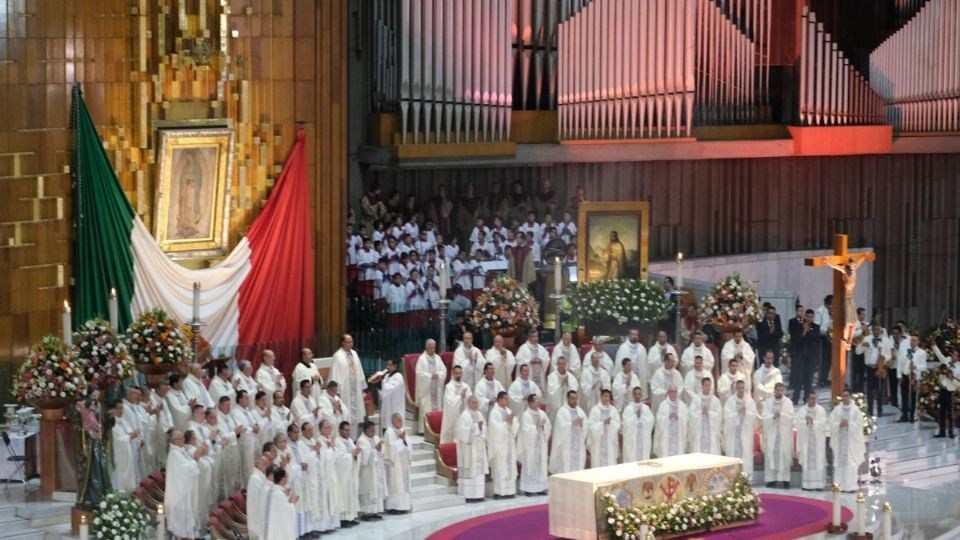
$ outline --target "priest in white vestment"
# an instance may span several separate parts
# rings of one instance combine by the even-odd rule
[[[754,369],[755,357],[755,353],[752,347],[744,338],[742,330],[735,330],[732,339],[725,342],[721,350],[721,372],[727,372],[730,360],[735,359],[739,362],[741,370],[749,377]]]
[[[582,369],[581,359],[578,348],[572,341],[572,334],[569,332],[564,332],[560,343],[555,345],[551,353],[551,372],[557,369],[557,360],[562,357],[566,360],[567,368],[578,377]]]
[[[750,394],[751,383],[750,378],[740,367],[739,361],[732,359],[727,366],[727,371],[721,374],[717,386],[717,392],[722,404],[725,405],[728,398],[735,393],[736,385],[737,382],[743,382],[747,394]]]
[[[509,400],[507,392],[500,392],[497,397],[496,403],[491,409],[488,416],[487,452],[489,460],[494,498],[511,497],[515,495],[517,488],[518,463],[517,436],[520,429],[520,421],[509,406]]]
[[[241,478],[248,478],[254,468],[253,462],[260,449],[258,444],[261,427],[250,410],[251,396],[244,390],[238,390],[236,406],[232,407],[230,412],[236,424],[244,426],[245,429],[239,438],[240,464],[240,470]]]
[[[275,468],[273,472],[273,484],[265,502],[265,511],[263,540],[288,540],[296,537],[297,533],[296,526],[296,513],[295,504],[298,499],[296,495],[291,495],[287,488],[288,479],[287,472],[281,468]]]
[[[427,412],[442,410],[444,387],[446,380],[446,368],[441,358],[436,352],[436,342],[432,339],[427,339],[425,349],[418,359],[415,366],[416,380],[416,403],[419,410],[419,417],[418,432],[423,433],[425,429]]]
[[[762,403],[771,398],[774,394],[776,384],[783,384],[783,379],[780,369],[773,365],[774,357],[773,351],[765,351],[763,358],[763,365],[753,373],[753,392],[755,400],[762,406]]]
[[[715,359],[711,350],[705,345],[706,335],[701,331],[697,331],[693,337],[693,342],[687,347],[684,350],[681,357],[679,369],[685,375],[693,368],[696,357],[701,357],[703,361],[703,367],[708,373],[712,373],[713,368],[715,364]]]
[[[139,433],[141,442],[139,453],[139,473],[141,478],[153,471],[153,441],[151,436],[156,417],[147,408],[148,404],[143,403],[140,389],[135,387],[128,387],[123,402],[123,418],[133,430]]]
[[[473,394],[477,396],[479,403],[481,413],[484,417],[488,417],[489,412],[497,403],[499,394],[507,390],[496,377],[495,369],[492,363],[486,362],[484,366],[484,372],[483,376],[476,384],[473,389]]]
[[[204,377],[202,366],[197,363],[190,364],[190,372],[183,382],[182,390],[189,401],[194,401],[208,407],[215,407],[216,404],[211,397],[203,381]]]
[[[833,455],[834,484],[839,484],[841,491],[852,492],[858,488],[859,468],[865,459],[865,441],[863,433],[864,416],[859,408],[852,402],[849,390],[844,389],[842,396],[842,401],[831,411],[829,419],[830,427],[830,443]]]
[[[486,352],[486,361],[494,364],[495,373],[495,377],[501,384],[505,388],[509,388],[513,381],[516,362],[513,352],[503,346],[503,337],[500,335],[495,335],[493,346]]]
[[[170,446],[167,457],[164,496],[164,506],[166,518],[166,529],[174,535],[181,538],[196,538],[199,528],[196,520],[196,509],[198,501],[198,484],[199,472],[196,460],[202,457],[205,451],[202,447],[192,454],[188,453],[185,447],[183,432],[174,429],[170,436]]]
[[[557,412],[566,404],[566,395],[570,390],[579,391],[579,383],[575,374],[567,369],[567,360],[562,356],[556,359],[555,367],[548,376],[546,401],[547,405],[547,413],[552,423],[555,422]]]
[[[652,373],[648,368],[647,352],[640,340],[639,330],[635,329],[630,329],[628,335],[628,339],[618,348],[615,360],[615,364],[621,366],[624,359],[629,359],[633,370],[640,380],[640,384],[645,395],[649,392],[649,380]]]
[[[469,331],[463,333],[463,341],[454,352],[453,365],[462,367],[462,380],[472,389],[482,377],[483,367],[486,362],[482,352],[479,348],[473,345],[473,334]]]
[[[601,394],[601,402],[593,407],[589,413],[588,424],[587,442],[590,453],[590,467],[595,468],[615,465],[619,456],[619,446],[618,439],[621,421],[619,413],[612,403],[612,392],[604,389]]]
[[[585,407],[590,411],[596,404],[600,403],[602,390],[612,388],[611,379],[609,373],[601,366],[601,355],[589,354],[589,364],[582,370],[579,382],[580,392]]]
[[[809,392],[804,406],[795,411],[794,426],[797,432],[797,457],[802,470],[802,490],[819,490],[824,489],[826,482],[826,438],[829,431],[829,424],[827,414],[823,407],[817,403],[817,397],[815,392]]]
[[[621,362],[621,370],[617,373],[612,382],[613,398],[613,404],[620,412],[632,399],[632,392],[634,388],[644,388],[641,383],[639,378],[632,368],[632,361],[628,358],[624,358]]]
[[[246,486],[246,497],[245,495],[248,534],[251,540],[258,540],[262,538],[263,534],[263,528],[264,508],[262,490],[267,480],[265,474],[269,461],[266,457],[261,455],[256,460],[254,470],[248,479]]]
[[[522,363],[519,367],[519,377],[513,382],[508,390],[511,408],[514,412],[515,416],[519,417],[527,406],[527,398],[533,394],[543,397],[539,386],[530,378],[530,366]]]
[[[315,430],[313,424],[306,422],[301,425],[301,433],[300,446],[303,451],[313,451],[317,461],[315,480],[317,503],[314,509],[314,529],[322,532],[333,530],[341,526],[340,516],[337,504],[337,493],[339,488],[337,471],[339,466],[334,431],[332,424],[325,420],[321,420],[318,428],[319,434],[315,436]]]
[[[220,484],[223,488],[223,494],[228,495],[241,487],[241,445],[240,440],[247,431],[246,426],[237,423],[231,413],[232,409],[232,402],[225,396],[220,398],[219,407],[214,417],[220,436],[221,445],[220,454],[221,458],[220,465]]]
[[[631,392],[632,401],[623,408],[621,422],[623,439],[622,462],[626,463],[650,459],[652,444],[652,434],[655,422],[655,418],[648,406],[643,401],[643,389],[636,385]]]
[[[650,382],[651,402],[652,409],[659,411],[659,405],[666,397],[669,387],[675,386],[678,390],[683,387],[683,377],[675,367],[676,360],[674,356],[668,353],[664,356],[662,366],[654,372]]]
[[[250,396],[254,396],[259,389],[258,385],[254,377],[254,374],[251,362],[248,360],[241,360],[239,363],[239,370],[234,376],[234,384],[238,391],[243,390],[247,392]]]
[[[591,362],[593,356],[597,356],[601,366],[609,375],[612,379],[616,373],[617,370],[612,359],[606,352],[603,342],[598,337],[594,337],[591,343],[592,347],[586,354],[586,356],[591,358]]]
[[[793,459],[793,438],[794,408],[791,400],[784,396],[784,386],[782,382],[775,385],[774,396],[762,402],[761,407],[762,440],[764,457],[764,479],[768,487],[775,487],[778,482],[785,488],[790,488],[790,476]]]
[[[386,477],[384,465],[383,446],[381,438],[376,435],[377,428],[373,422],[367,421],[362,426],[362,433],[357,440],[357,446],[361,451],[359,458],[360,465],[359,478],[359,495],[360,513],[367,519],[378,519],[380,514],[384,512],[384,504],[386,496]]]
[[[532,381],[536,384],[538,388],[544,388],[546,385],[546,379],[547,373],[550,363],[550,357],[544,347],[539,344],[539,335],[537,330],[531,330],[528,335],[528,340],[520,346],[515,357],[518,368],[524,365],[528,365],[530,369],[529,376]]]
[[[183,380],[179,373],[171,373],[168,378],[169,384],[169,389],[166,395],[165,403],[170,412],[174,427],[181,432],[186,429],[191,417],[191,405],[188,399],[182,390]]]
[[[655,372],[663,366],[664,359],[668,353],[676,360],[678,356],[676,349],[672,345],[667,342],[668,337],[666,332],[661,330],[657,334],[655,343],[650,346],[647,352],[648,372],[652,377]]]
[[[688,370],[684,376],[684,381],[682,397],[685,403],[690,404],[694,395],[702,395],[702,380],[705,378],[712,378],[711,372],[704,368],[704,359],[698,356],[694,359],[692,368]]]
[[[317,495],[318,488],[317,477],[317,458],[315,450],[301,444],[301,430],[295,423],[288,426],[285,433],[277,444],[279,453],[290,456],[287,468],[291,469],[290,474],[296,478],[293,488],[294,493],[298,495],[299,499],[296,505],[298,535],[302,536],[317,530],[316,521],[316,509],[319,503]]]
[[[454,442],[456,435],[456,426],[459,419],[466,407],[467,398],[472,395],[471,389],[462,379],[462,367],[454,365],[452,369],[452,377],[445,387],[443,398],[443,410],[441,428],[439,435],[440,444]]]
[[[409,512],[411,508],[411,496],[410,471],[412,460],[412,449],[407,440],[407,431],[404,425],[404,419],[401,413],[395,413],[391,418],[391,425],[384,434],[384,447],[385,469],[387,481],[387,495],[385,503],[386,512],[393,514]]]
[[[166,397],[169,393],[169,386],[165,381],[161,381],[153,392],[147,389],[149,403],[156,411],[156,419],[152,435],[154,443],[155,469],[165,466],[168,447],[168,435],[174,427],[173,416],[169,407],[166,402]]]
[[[285,431],[290,423],[297,424],[296,419],[292,417],[291,413],[289,408],[285,406],[285,398],[284,394],[278,391],[272,395],[271,418],[279,433]]]
[[[390,427],[390,420],[394,414],[404,414],[406,410],[405,393],[406,389],[402,373],[399,370],[399,365],[395,359],[389,358],[387,362],[386,371],[374,375],[367,381],[373,384],[379,383],[380,387],[379,395],[381,432]]]
[[[192,448],[198,448],[205,445],[209,448],[206,455],[198,460],[198,464],[202,473],[206,475],[203,482],[199,483],[198,506],[202,510],[198,517],[202,517],[202,511],[208,512],[216,503],[221,495],[226,496],[226,493],[220,493],[219,487],[220,481],[220,469],[222,461],[221,448],[221,436],[216,425],[216,411],[212,409],[206,410],[199,403],[193,406],[193,418],[189,424],[189,429],[184,433],[185,443]]]
[[[528,406],[519,419],[520,429],[516,441],[518,460],[521,464],[520,479],[520,490],[529,495],[546,494],[548,483],[548,441],[550,437],[552,428],[551,423],[547,415],[541,408],[540,396],[532,395],[528,397]]]
[[[353,412],[348,405],[340,398],[340,385],[334,379],[328,381],[327,386],[318,404],[320,408],[320,416],[324,419],[328,420],[333,426],[339,426],[343,422],[353,422]]]
[[[215,470],[211,457],[209,453],[196,460],[198,467],[197,500],[195,511],[196,524],[201,527],[205,524],[207,517],[218,499],[213,486]],[[202,447],[206,445],[193,430],[188,430],[184,435],[184,447],[189,454],[193,454]]]
[[[294,388],[300,388],[301,381],[308,380],[311,382],[311,396],[315,403],[319,403],[323,387],[323,378],[313,360],[313,354],[310,348],[303,348],[301,352],[300,360],[295,367],[293,371],[291,380]]]
[[[653,451],[658,458],[680,455],[686,452],[688,412],[687,406],[679,398],[679,388],[675,385],[671,384],[667,389],[666,397],[657,408],[653,447]]]
[[[217,367],[217,375],[210,381],[209,390],[210,395],[214,403],[219,403],[220,397],[227,396],[232,402],[236,398],[236,388],[234,383],[231,379],[231,374],[230,367],[225,364],[222,364]]]
[[[129,418],[124,417],[124,401],[116,400],[111,409],[115,421],[112,431],[113,455],[113,486],[115,490],[131,492],[137,487],[142,477],[140,449],[143,443],[143,436]]]
[[[366,415],[366,407],[364,401],[364,392],[367,388],[367,381],[365,377],[358,353],[353,348],[354,342],[351,334],[344,334],[341,338],[341,346],[333,355],[329,379],[338,383],[340,398],[344,403],[353,416],[347,420],[351,422],[351,437],[356,438],[359,427]]]
[[[557,413],[551,446],[549,470],[553,474],[582,470],[585,466],[586,452],[586,416],[584,412],[578,405],[578,393],[573,390],[569,390],[566,397],[567,403]]]
[[[279,434],[286,438],[286,424],[279,428],[274,422],[272,408],[269,404],[272,397],[263,391],[258,391],[254,401],[254,405],[250,411],[253,416],[254,421],[260,426],[260,431],[258,435],[258,449],[268,442],[276,442],[275,439]],[[291,486],[296,483],[298,475],[295,473],[290,473],[290,480],[289,482]]]
[[[468,409],[464,411],[458,420],[456,438],[458,466],[458,493],[466,498],[468,502],[475,502],[485,497],[485,476],[489,470],[486,448],[486,424],[479,410],[479,402],[475,396],[469,396],[468,401]]]
[[[708,376],[701,379],[701,390],[699,394],[693,394],[689,405],[688,430],[689,452],[722,455],[721,443],[723,410],[721,402],[713,393],[712,379]]]
[[[276,360],[275,353],[271,350],[264,350],[262,354],[262,362],[255,375],[255,379],[260,389],[271,396],[277,391],[286,392],[286,382],[284,376],[275,365]]]
[[[724,454],[730,457],[740,458],[743,462],[743,472],[752,478],[753,474],[754,432],[759,417],[755,402],[746,391],[746,384],[742,381],[737,380],[735,394],[729,397],[724,405],[723,436]]]
[[[359,474],[361,449],[349,438],[350,430],[349,422],[344,421],[339,425],[338,436],[334,442],[337,457],[336,466],[336,489],[334,495],[335,506],[340,516],[341,525],[352,526],[357,520],[359,513]]]
[[[301,391],[293,397],[290,408],[290,415],[293,423],[301,424],[304,422],[310,422],[317,426],[319,421],[322,417],[321,411],[319,405],[313,397],[313,384],[308,378],[296,383]]]

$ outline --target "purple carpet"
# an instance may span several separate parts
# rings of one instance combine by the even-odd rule
[[[700,533],[691,536],[713,540],[750,539],[788,540],[822,531],[825,524],[830,520],[831,506],[829,502],[802,497],[770,494],[761,494],[762,513],[758,521],[751,525],[709,533]],[[499,540],[536,540],[557,538],[549,535],[548,506],[544,504],[495,513],[467,520],[447,527],[429,536],[427,540],[488,540],[492,538]],[[844,506],[841,519],[846,522],[852,519],[853,513]]]

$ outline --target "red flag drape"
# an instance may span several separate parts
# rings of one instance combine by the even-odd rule
[[[251,248],[251,269],[239,291],[239,333],[240,347],[237,358],[247,358],[259,364],[261,350],[284,343],[291,349],[296,350],[297,343],[312,339],[314,334],[315,312],[314,277],[314,246],[309,201],[308,172],[305,155],[305,136],[303,128],[298,128],[293,149],[262,212],[255,221],[246,236]],[[278,367],[286,373],[296,364],[297,356],[288,350],[278,351]]]

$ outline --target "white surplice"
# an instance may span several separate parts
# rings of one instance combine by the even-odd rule
[[[742,399],[734,394],[728,398],[724,406],[723,433],[723,442],[725,455],[742,459],[743,463],[743,472],[752,478],[754,462],[753,456],[754,446],[754,432],[759,416],[754,400],[746,393]]]
[[[340,399],[344,402],[354,417],[347,421],[351,421],[351,436],[356,437],[358,426],[366,415],[366,407],[364,401],[364,391],[368,386],[358,354],[355,350],[347,351],[340,347],[333,355],[329,379],[338,383]]]
[[[542,393],[539,386],[529,377],[527,379],[517,378],[511,385],[508,390],[510,404],[510,408],[514,411],[515,416],[519,417],[522,412],[527,409],[527,397],[532,394],[542,397]]]
[[[585,468],[587,419],[583,410],[579,407],[572,408],[566,404],[557,412],[551,448],[549,468],[550,472],[554,474],[581,470]],[[576,420],[582,420],[582,425],[578,426],[573,425]]]
[[[623,438],[623,463],[645,460],[650,458],[652,446],[652,433],[655,422],[655,418],[650,409],[642,402],[631,401],[624,408],[621,415],[621,422]]]
[[[714,395],[693,395],[689,404],[688,431],[689,452],[722,455],[721,441],[723,412],[721,401]]]
[[[426,412],[442,410],[444,388],[446,377],[446,368],[439,354],[430,355],[425,352],[420,355],[415,366],[416,380],[416,403],[419,410],[418,432],[425,432]]]
[[[615,366],[622,366],[623,359],[630,359],[632,363],[632,368],[635,374],[639,377],[641,385],[644,391],[644,395],[648,395],[649,389],[649,380],[652,373],[649,369],[647,357],[647,351],[641,342],[633,343],[628,340],[621,344],[616,353],[615,362]]]
[[[496,405],[496,399],[500,391],[507,391],[497,378],[489,379],[483,376],[476,384],[473,389],[473,393],[478,399],[479,405],[479,409],[484,417],[488,415],[490,410]]]
[[[628,403],[632,402],[632,395],[633,389],[638,387],[644,390],[646,390],[641,383],[640,378],[632,370],[625,374],[622,370],[617,372],[612,382],[613,404],[618,410],[622,410]]]
[[[483,375],[484,356],[478,347],[472,346],[468,348],[461,343],[454,352],[453,365],[462,367],[462,375],[461,379],[472,389]]]
[[[341,521],[352,521],[357,519],[359,511],[359,470],[360,464],[359,455],[354,457],[353,452],[357,445],[350,438],[335,437],[334,447],[336,452],[336,489],[334,493],[334,502]]]
[[[823,489],[826,484],[826,439],[829,429],[829,424],[826,411],[818,404],[811,408],[805,405],[795,410],[794,425],[797,432],[797,457],[802,470],[802,488],[807,489]]]
[[[299,394],[300,384],[302,380],[309,380],[312,382],[311,395],[315,402],[318,402],[323,390],[323,379],[320,375],[319,369],[312,361],[308,364],[304,364],[302,361],[297,363],[293,371],[291,380],[293,390]]]
[[[751,394],[751,387],[752,383],[750,377],[745,374],[744,371],[738,369],[736,375],[731,375],[728,371],[723,373],[719,378],[717,385],[717,393],[721,403],[725,405],[728,398],[736,393],[736,382],[743,380],[745,387],[745,394]]]
[[[524,365],[530,365],[529,377],[540,388],[546,387],[546,378],[550,363],[550,357],[546,350],[546,348],[539,344],[533,345],[528,341],[520,346],[515,357],[518,377],[520,367]]]
[[[661,402],[657,409],[653,446],[653,451],[658,458],[668,457],[682,454],[686,452],[686,446],[688,414],[687,406],[679,398],[674,401],[667,398]]]
[[[833,454],[834,474],[834,483],[839,484],[842,491],[853,491],[858,488],[859,468],[865,459],[865,440],[863,434],[863,416],[858,407],[852,403],[848,405],[839,404],[831,411],[829,419],[830,427],[830,442]],[[848,423],[847,427],[840,425],[845,419]]]
[[[726,373],[729,369],[729,362],[739,353],[743,359],[739,360],[740,370],[750,374],[754,370],[755,356],[755,352],[748,342],[743,338],[738,344],[733,338],[723,344],[721,351],[721,372]]]
[[[391,374],[386,374],[381,382],[380,393],[380,422],[381,432],[391,426],[395,414],[405,415],[406,409],[405,395],[406,389],[404,379],[399,370]]]
[[[648,371],[652,376],[657,370],[663,367],[663,359],[667,353],[671,354],[674,359],[679,359],[675,348],[670,343],[660,344],[656,342],[647,350],[647,363]]]
[[[761,403],[773,397],[776,384],[783,382],[783,377],[778,367],[772,365],[769,369],[763,365],[753,373],[753,394],[755,399]]]
[[[780,399],[772,397],[761,403],[762,445],[764,456],[764,482],[789,482],[793,458],[793,441],[792,434],[794,414],[794,408],[791,400],[785,396]],[[779,415],[778,419],[773,417]]]
[[[548,441],[550,437],[552,427],[549,419],[545,412],[539,409],[528,409],[519,418],[520,430],[517,436],[517,453],[518,459],[522,466],[520,477],[520,490],[527,493],[538,493],[547,491],[548,481]]]
[[[115,490],[131,492],[137,487],[142,477],[141,468],[141,456],[140,451],[143,441],[142,434],[136,432],[136,428],[125,415],[115,419],[115,423],[112,429],[113,457],[113,469],[112,482]]]
[[[185,448],[172,445],[167,456],[164,496],[164,506],[166,518],[166,527],[168,531],[179,537],[186,538],[193,538],[197,536],[198,526],[196,519],[196,508],[197,504],[199,471],[197,463]]]
[[[520,428],[520,418],[515,416],[511,408],[494,405],[488,414],[488,425],[487,452],[490,464],[493,493],[500,496],[516,495],[518,468],[517,434]]]
[[[493,364],[495,371],[495,377],[501,384],[505,388],[509,388],[513,381],[516,362],[515,356],[510,350],[505,348],[499,349],[492,347],[486,352],[486,361]]]
[[[554,370],[548,375],[546,404],[547,402],[547,412],[552,422],[555,422],[556,414],[566,403],[566,396],[569,391],[575,391],[579,392],[579,382],[575,374],[568,370],[562,374],[558,371]]]
[[[386,495],[386,477],[381,440],[378,436],[369,437],[363,432],[357,439],[357,447],[361,449],[359,478],[359,496],[360,512],[366,514],[378,514],[383,512]]]
[[[399,430],[391,425],[384,434],[384,453],[387,484],[387,497],[385,503],[385,510],[407,511],[411,510],[410,483],[410,469],[412,461],[412,450],[408,443],[401,437],[401,433],[406,433],[406,429],[402,426]]]
[[[694,366],[696,356],[701,356],[703,361],[704,370],[711,373],[715,364],[715,359],[711,350],[704,345],[697,347],[693,342],[685,348],[682,354],[679,365],[679,369],[685,374],[692,370]]]
[[[555,346],[551,353],[551,371],[557,370],[557,360],[562,356],[566,361],[568,370],[578,375],[583,370],[578,348],[574,344],[566,345],[562,342]]]
[[[618,435],[620,427],[620,414],[614,406],[600,403],[592,408],[589,416],[588,423],[587,443],[589,447],[591,460],[591,468],[603,467],[617,464],[619,453]]]
[[[463,380],[459,381],[451,380],[446,386],[444,390],[443,401],[443,411],[441,429],[439,435],[441,444],[454,442],[457,422],[460,416],[465,409],[467,404],[467,399],[473,394],[469,387]]]
[[[479,412],[468,409],[462,413],[457,423],[457,435],[456,439],[458,472],[458,493],[468,499],[484,498],[485,482],[485,475],[489,472],[488,461],[486,453],[486,435],[487,425]]]
[[[604,389],[611,389],[612,385],[609,373],[601,367],[589,364],[582,371],[579,383],[582,390],[579,397],[581,402],[590,410],[600,402],[601,391]]]
[[[282,375],[279,369],[274,366],[270,366],[266,364],[262,364],[255,373],[255,380],[265,393],[271,396],[277,391],[285,392],[286,388],[286,382],[284,378],[280,377]]]
[[[650,386],[651,408],[658,411],[660,403],[665,400],[670,386],[675,386],[679,392],[683,387],[683,379],[679,371],[674,368],[669,370],[660,367],[653,375],[651,379]]]

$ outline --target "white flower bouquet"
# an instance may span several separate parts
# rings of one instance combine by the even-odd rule
[[[80,364],[73,358],[69,349],[64,350],[61,340],[57,336],[47,335],[32,350],[30,354],[20,365],[14,377],[12,393],[21,402],[39,403],[46,401],[67,402],[82,396],[87,388],[87,382]]]
[[[666,318],[671,305],[661,285],[655,281],[632,279],[621,279],[617,280],[603,280],[576,284],[571,296],[571,317],[580,324],[593,323],[606,323],[623,324],[656,321]]]
[[[106,540],[122,539],[139,540],[145,538],[149,519],[147,511],[142,502],[130,493],[124,492],[110,492],[104,496],[100,503],[94,509],[91,530],[91,537]]]

